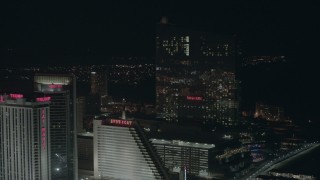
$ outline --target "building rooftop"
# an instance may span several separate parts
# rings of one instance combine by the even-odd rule
[[[82,133],[78,133],[77,135],[79,136],[92,137],[95,135],[91,132],[84,132]]]
[[[51,98],[49,97],[44,97],[28,98],[26,97],[22,94],[8,94],[1,95],[0,93],[0,105],[18,106],[35,106],[49,104]]]
[[[153,138],[152,140],[151,138],[152,143],[157,144],[172,145],[186,147],[193,147],[197,148],[210,149],[215,147],[215,145],[214,144],[210,144],[202,143],[192,142],[177,140],[171,140],[157,139]]]

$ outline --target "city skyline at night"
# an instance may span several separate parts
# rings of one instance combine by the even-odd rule
[[[67,64],[102,64],[133,63],[129,58],[119,59],[113,59],[109,57],[137,56],[146,57],[142,62],[153,64],[156,50],[155,38],[156,26],[163,16],[167,16],[168,22],[179,27],[198,28],[214,33],[230,35],[236,35],[244,56],[286,56],[287,62],[285,69],[279,74],[283,83],[275,81],[281,86],[275,89],[270,87],[277,85],[269,84],[270,91],[274,91],[276,96],[284,101],[291,101],[288,105],[294,105],[293,113],[299,112],[299,118],[303,118],[302,111],[307,111],[306,115],[310,119],[316,119],[315,101],[308,101],[314,99],[315,89],[305,87],[314,82],[316,75],[316,66],[314,66],[316,56],[316,41],[319,24],[316,18],[316,5],[311,1],[306,3],[269,1],[254,2],[250,1],[229,1],[210,3],[206,1],[199,3],[194,3],[176,0],[172,1],[139,2],[113,1],[106,3],[86,3],[80,0],[75,4],[67,3],[61,6],[57,3],[49,6],[42,4],[5,3],[5,10],[1,12],[3,18],[1,32],[0,58],[4,66],[26,66],[33,65],[37,66]],[[282,96],[284,89],[287,89],[286,96]],[[250,75],[258,77],[256,72]],[[254,77],[252,81],[258,81]]]
[[[178,0],[129,1],[123,0],[100,2],[80,1],[74,2],[38,2],[5,2],[0,14],[0,170],[0,179],[33,179],[74,180],[114,178],[121,179],[237,179],[241,180],[282,178],[313,179],[320,178],[316,168],[319,164],[319,158],[320,146],[318,129],[320,125],[318,103],[320,99],[317,90],[318,35],[320,24],[317,18],[320,6],[313,1],[293,2],[267,0],[256,1],[246,0],[206,1],[193,2]]]

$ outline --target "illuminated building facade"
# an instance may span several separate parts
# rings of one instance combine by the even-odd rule
[[[168,168],[171,172],[175,172],[179,173],[185,170],[187,174],[191,174],[198,177],[208,178],[212,178],[211,173],[209,167],[209,155],[212,154],[212,149],[216,146],[213,144],[209,144],[189,142],[177,140],[151,139],[152,143],[155,147],[157,152],[161,158],[166,168]]]
[[[34,89],[36,93],[51,97],[50,110],[50,128],[51,136],[50,134],[51,142],[50,150],[51,156],[51,171],[52,179],[77,179],[77,166],[76,131],[76,83],[75,79],[73,75],[65,75],[43,74],[37,74],[34,78]]]
[[[234,41],[232,37],[217,36],[212,34],[173,27],[167,24],[160,24],[157,26],[156,49],[156,83],[157,113],[159,118],[163,118],[170,122],[174,122],[183,121],[188,119],[208,123],[215,123],[227,126],[236,125],[239,106],[238,97],[238,82],[235,76],[235,68],[236,50]]]
[[[139,179],[143,180],[160,179],[169,179],[167,172],[156,153],[155,153],[151,144],[141,128],[135,121],[119,119],[108,119],[104,120],[94,120],[94,179]]]
[[[224,179],[230,179],[234,177],[236,175],[243,170],[247,168],[251,165],[252,159],[251,154],[247,147],[239,146],[233,146],[235,147],[221,148],[218,147],[214,153],[215,155],[212,161],[212,166],[211,166],[214,170],[216,175],[217,174],[221,174],[223,180]]]
[[[41,98],[37,99],[38,102],[27,102],[21,94],[11,94],[9,95],[0,95],[1,102],[0,103],[0,179],[4,179],[8,180],[19,179],[32,180],[36,179],[49,180],[51,179],[50,163],[50,130],[49,126],[50,120],[50,110],[48,101]]]
[[[284,111],[282,107],[269,105],[261,103],[256,103],[256,110],[254,116],[255,117],[260,117],[265,119],[269,121],[283,121],[285,120]]]
[[[252,56],[250,57],[244,58],[243,63],[242,61],[242,66],[244,67],[248,66],[252,66],[266,64],[279,63],[287,61],[285,56]]]

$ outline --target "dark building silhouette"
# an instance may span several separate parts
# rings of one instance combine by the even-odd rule
[[[106,96],[108,94],[107,89],[107,77],[105,73],[101,72],[91,72],[91,94],[99,94],[101,96]]]

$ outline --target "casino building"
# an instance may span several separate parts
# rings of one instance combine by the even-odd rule
[[[17,179],[32,180],[38,179],[45,180],[51,180],[50,161],[50,130],[49,126],[50,122],[50,110],[49,105],[50,97],[46,97],[36,98],[36,102],[27,102],[22,94],[11,94],[7,95],[0,95],[0,175],[0,179],[13,180]]]
[[[51,123],[50,121],[51,143],[50,149],[51,157],[51,171],[52,179],[67,179],[69,180],[78,179],[77,176],[77,164],[76,125],[76,83],[74,75],[46,74],[36,74],[34,77],[34,91],[38,94],[43,96],[47,96],[51,97],[50,110],[50,115]]]
[[[138,122],[131,120],[115,119],[110,118],[103,120],[94,120],[94,179],[138,179],[142,180],[161,179],[170,179],[167,169],[164,167],[160,158],[156,153],[154,148],[144,133]]]

